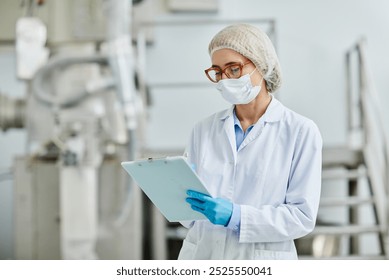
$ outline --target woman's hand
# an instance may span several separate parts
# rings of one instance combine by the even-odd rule
[[[186,202],[190,204],[192,209],[201,213],[205,215],[213,224],[227,226],[230,220],[232,213],[233,208],[233,204],[229,201],[221,198],[213,198],[207,195],[191,190],[187,191],[188,198],[186,198]]]

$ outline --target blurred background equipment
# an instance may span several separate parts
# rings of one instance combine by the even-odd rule
[[[362,2],[339,5],[339,1],[331,0],[322,3],[305,0],[303,10],[292,1],[236,0],[211,1],[179,0],[0,0],[0,225],[0,259],[176,259],[187,230],[178,223],[168,223],[121,167],[120,162],[138,158],[158,157],[183,154],[192,126],[199,120],[228,106],[205,76],[203,70],[209,67],[208,43],[215,33],[227,25],[236,22],[247,22],[262,28],[273,41],[280,58],[285,83],[275,96],[290,108],[314,120],[318,125],[324,140],[322,197],[316,229],[309,235],[296,241],[300,257],[310,259],[389,259],[389,190],[388,113],[382,109],[387,103],[387,66],[381,56],[389,47],[389,36],[381,30],[389,4],[384,1],[378,3]],[[359,40],[349,49],[361,33],[368,35],[366,40]],[[352,5],[354,13],[347,13]]]
[[[89,23],[77,26],[81,29],[76,32],[57,32],[64,37],[47,36],[46,26],[38,16],[43,8],[35,6],[44,2],[22,1],[27,14],[16,21],[17,78],[24,80],[27,86],[26,98],[12,99],[4,95],[0,95],[0,125],[3,130],[11,128],[25,128],[27,132],[26,154],[16,158],[12,169],[14,177],[14,259],[142,259],[142,196],[139,190],[121,170],[120,161],[134,159],[136,155],[137,129],[142,113],[142,99],[135,87],[134,60],[131,41],[131,2],[126,0],[102,1],[47,1],[46,11],[54,11],[54,16],[64,13],[70,17],[81,10],[100,23],[91,33]],[[59,22],[48,13],[47,24],[66,26],[69,21]],[[82,20],[85,16],[79,13],[78,20]],[[14,4],[8,1],[9,9]],[[3,9],[8,5],[3,2]],[[104,22],[103,18],[111,19]]]

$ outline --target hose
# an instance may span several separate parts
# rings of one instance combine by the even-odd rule
[[[46,92],[43,86],[45,78],[49,76],[54,70],[61,69],[61,70],[76,64],[96,63],[104,65],[108,65],[108,57],[99,55],[94,56],[86,57],[64,57],[51,59],[48,63],[37,72],[32,82],[32,89],[33,93],[37,100],[49,107],[66,108],[74,106],[83,100],[89,95],[95,92],[105,89],[111,88],[115,86],[115,83],[113,79],[105,79],[97,86],[86,86],[84,89],[65,100],[58,101],[55,97]]]

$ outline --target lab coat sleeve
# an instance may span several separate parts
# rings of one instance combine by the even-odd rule
[[[187,159],[188,163],[195,169],[196,169],[196,162],[197,162],[195,157],[196,155],[194,151],[195,151],[195,143],[196,129],[196,125],[192,130],[191,136],[188,144],[185,150],[184,155]],[[196,221],[180,221],[180,225],[181,223],[185,228],[189,228],[193,226],[195,222]],[[189,207],[190,207],[189,203],[188,206]]]
[[[301,128],[295,144],[294,153],[291,165],[288,184],[285,199],[285,203],[280,205],[264,205],[259,208],[247,205],[241,205],[241,215],[240,242],[277,242],[296,239],[301,237],[312,231],[315,225],[320,197],[321,185],[322,149],[322,139],[319,131],[316,125],[311,121],[307,121]],[[271,185],[268,190],[271,191]]]

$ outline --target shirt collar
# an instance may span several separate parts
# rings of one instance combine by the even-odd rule
[[[233,110],[233,114],[234,124],[235,125],[241,126],[240,123],[239,119],[237,118],[235,110]]]
[[[272,99],[265,113],[262,117],[265,123],[266,122],[277,122],[281,120],[284,110],[284,106],[272,95],[271,94]],[[224,111],[220,118],[222,120],[224,120],[230,117],[234,117],[234,113],[235,105],[232,105],[230,108]],[[236,121],[234,118],[234,123],[236,123]]]

